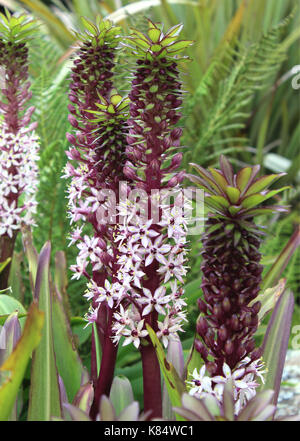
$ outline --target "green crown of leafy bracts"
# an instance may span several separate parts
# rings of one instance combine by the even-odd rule
[[[23,14],[18,16],[16,15],[11,15],[7,9],[5,14],[0,13],[0,39],[4,43],[12,43],[17,44],[25,42],[29,40],[34,37],[35,32],[37,28],[36,22],[26,15]]]
[[[86,18],[82,17],[81,18],[82,23],[84,27],[84,31],[80,33],[73,32],[77,39],[85,43],[90,42],[93,47],[101,46],[105,44],[109,45],[111,48],[116,47],[119,42],[120,38],[118,35],[122,29],[116,26],[109,20],[101,21],[101,17],[97,15],[95,24]]]
[[[191,164],[197,171],[199,176],[189,174],[189,178],[200,187],[204,189],[206,193],[205,201],[210,208],[219,216],[232,219],[250,218],[258,215],[276,211],[287,211],[283,206],[269,206],[259,207],[262,203],[288,188],[288,186],[273,190],[268,190],[269,186],[286,173],[266,175],[267,176],[257,177],[260,169],[259,165],[243,168],[235,175],[233,169],[227,158],[222,155],[220,158],[220,169],[210,168],[207,170],[196,164]]]
[[[128,39],[135,47],[136,51],[144,56],[146,55],[146,59],[152,60],[154,58],[178,58],[178,54],[189,46],[193,44],[193,41],[183,40],[177,40],[183,26],[182,24],[171,27],[165,35],[160,28],[150,20],[148,20],[149,29],[147,33],[143,33],[134,29],[131,35]],[[179,58],[189,58],[185,56]]]
[[[98,94],[100,99],[100,103],[96,102],[97,110],[86,110],[93,115],[90,122],[96,123],[107,120],[111,121],[125,118],[129,107],[129,100],[126,96],[124,99],[121,95],[120,96],[114,88],[111,92],[110,98],[104,98]]]

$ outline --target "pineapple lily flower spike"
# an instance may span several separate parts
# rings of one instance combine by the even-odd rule
[[[75,36],[82,42],[74,57],[69,95],[70,103],[68,107],[70,112],[69,121],[75,132],[65,134],[72,145],[67,154],[70,161],[66,167],[64,177],[72,179],[69,188],[69,215],[72,223],[80,224],[71,233],[71,244],[76,244],[79,250],[76,263],[70,267],[74,274],[72,278],[77,279],[83,276],[88,280],[87,289],[84,295],[91,303],[86,319],[90,323],[94,323],[92,343],[91,374],[94,386],[100,396],[104,394],[109,395],[117,352],[117,347],[112,340],[111,322],[114,311],[113,298],[108,288],[108,278],[114,282],[114,275],[118,268],[113,234],[115,225],[99,223],[97,214],[102,205],[100,195],[102,190],[111,190],[118,196],[119,181],[124,179],[123,168],[125,164],[125,152],[126,138],[125,134],[127,105],[126,101],[113,90],[113,72],[115,53],[119,40],[118,33],[120,29],[108,21],[99,22],[98,18],[96,25],[86,19],[82,19],[86,31]],[[99,378],[96,353],[96,341],[99,339],[101,345],[102,359]]]
[[[35,193],[37,188],[38,158],[39,143],[35,133],[36,123],[29,124],[35,107],[25,107],[32,94],[29,90],[30,84],[28,80],[28,54],[27,41],[33,37],[35,30],[35,23],[23,15],[11,15],[7,10],[6,15],[0,13],[0,81],[1,85],[0,100],[0,264],[11,259],[17,234],[21,224],[34,225],[33,215],[36,209]],[[8,279],[10,265],[8,264],[0,276],[0,289],[6,288]]]
[[[260,227],[254,223],[254,217],[261,214],[278,211],[287,211],[283,206],[261,206],[262,203],[289,187],[285,187],[274,190],[268,190],[269,186],[284,174],[280,174],[258,177],[259,166],[247,167],[234,174],[232,167],[225,157],[220,157],[220,169],[211,168],[207,170],[196,164],[191,164],[197,171],[199,175],[189,175],[189,179],[205,191],[205,200],[209,211],[202,242],[203,243],[201,268],[203,275],[201,286],[204,298],[197,300],[200,312],[196,327],[197,334],[194,344],[194,349],[199,352],[205,363],[199,373],[193,371],[190,392],[200,395],[211,393],[221,398],[227,381],[231,378],[235,387],[235,399],[239,409],[254,395],[258,377],[262,378],[261,348],[255,348],[254,334],[258,326],[258,313],[262,304],[255,300],[260,290],[262,268],[259,247],[263,233]],[[205,375],[206,370],[209,375]]]
[[[77,242],[80,250],[76,265],[72,266],[75,278],[85,275],[89,280],[85,297],[92,302],[90,311],[86,317],[89,323],[95,322],[102,346],[102,358],[99,377],[93,375],[95,396],[90,416],[95,419],[98,411],[101,395],[109,393],[119,340],[124,336],[123,345],[132,344],[141,351],[144,383],[144,412],[151,411],[151,417],[161,417],[162,407],[160,370],[155,351],[148,336],[147,324],[151,326],[166,347],[169,339],[180,329],[186,313],[182,310],[185,303],[181,297],[184,291],[176,283],[182,283],[185,272],[185,226],[178,223],[173,229],[174,212],[170,210],[167,217],[154,222],[152,218],[142,223],[132,224],[119,221],[125,207],[119,202],[115,225],[101,225],[97,223],[96,212],[101,204],[97,198],[100,189],[112,189],[119,201],[117,185],[126,179],[129,190],[142,189],[150,202],[151,191],[178,188],[184,177],[184,172],[177,172],[183,155],[178,151],[181,129],[174,126],[180,118],[181,86],[177,64],[180,59],[178,54],[192,42],[177,41],[181,26],[176,26],[164,34],[158,26],[149,21],[149,29],[146,35],[134,30],[127,42],[137,60],[129,97],[124,99],[112,89],[111,72],[114,54],[118,41],[116,29],[107,22],[97,23],[97,27],[89,23],[87,34],[81,36],[83,43],[74,62],[70,95],[69,120],[77,132],[66,135],[74,147],[68,153],[69,159],[80,164],[76,169],[70,162],[66,169],[66,176],[72,178],[69,194],[71,221],[91,222],[95,236],[89,237],[77,228],[72,235],[72,243]],[[164,284],[171,279],[171,293],[167,294]],[[91,88],[88,79],[95,83]],[[92,265],[92,277],[88,266]],[[160,216],[163,208],[160,204]]]

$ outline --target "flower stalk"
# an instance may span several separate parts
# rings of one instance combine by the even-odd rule
[[[209,211],[203,238],[202,261],[201,269],[203,274],[202,283],[203,298],[197,300],[200,312],[196,327],[197,335],[194,347],[200,354],[205,364],[201,370],[200,375],[194,372],[192,393],[214,393],[220,397],[229,378],[234,382],[236,405],[241,407],[253,396],[258,385],[256,378],[261,376],[263,365],[261,361],[261,349],[256,347],[254,337],[258,324],[258,315],[261,305],[256,299],[259,293],[263,267],[260,263],[261,257],[259,250],[260,243],[265,234],[262,227],[255,224],[254,219],[256,215],[285,210],[282,206],[260,206],[263,202],[283,191],[286,187],[271,191],[267,188],[283,174],[258,177],[259,166],[247,167],[234,174],[232,167],[225,157],[220,157],[220,169],[209,168],[207,171],[197,164],[192,164],[198,172],[198,176],[190,175],[190,179],[204,190]],[[205,376],[205,369],[210,376]]]
[[[11,16],[8,11],[5,15],[1,14],[0,19],[0,78],[1,86],[0,109],[0,195],[0,263],[12,258],[16,237],[22,222],[26,225],[34,225],[33,216],[36,209],[35,193],[37,188],[37,177],[38,169],[37,165],[39,148],[38,139],[34,131],[37,125],[36,123],[29,124],[35,107],[26,107],[28,101],[32,95],[28,78],[28,49],[26,42],[34,35],[34,23],[24,15],[18,16]],[[0,275],[0,290],[7,287],[10,265],[9,263]]]

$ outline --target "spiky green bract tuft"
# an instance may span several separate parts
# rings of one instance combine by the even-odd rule
[[[11,15],[7,9],[5,14],[0,13],[0,38],[3,43],[11,45],[20,44],[28,41],[34,37],[37,27],[37,23],[28,16],[24,14],[20,15],[15,14]]]
[[[251,362],[259,358],[261,354],[259,349],[255,349],[255,342],[253,337],[258,325],[258,312],[260,308],[260,302],[253,302],[259,292],[263,267],[260,265],[261,255],[258,251],[263,233],[253,220],[256,215],[273,211],[284,210],[284,207],[276,206],[260,207],[261,203],[267,200],[286,188],[284,187],[273,191],[266,189],[283,174],[258,177],[259,166],[247,167],[234,174],[232,167],[225,157],[221,155],[220,162],[220,170],[211,168],[207,170],[197,165],[193,164],[200,176],[190,175],[190,179],[206,191],[205,201],[210,210],[203,239],[202,262],[201,269],[203,273],[202,286],[204,300],[199,299],[198,303],[201,314],[197,322],[197,329],[198,337],[195,342],[195,347],[202,356],[210,373],[214,375],[222,375],[222,367],[225,361],[232,370],[247,356]]]

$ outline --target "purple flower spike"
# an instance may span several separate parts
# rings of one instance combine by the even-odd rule
[[[259,250],[261,239],[265,234],[254,222],[254,216],[270,212],[274,212],[283,207],[269,206],[259,206],[265,201],[286,188],[286,187],[271,191],[266,189],[283,174],[258,177],[259,166],[247,167],[234,174],[232,166],[225,157],[220,157],[220,169],[210,168],[206,170],[199,165],[193,164],[199,175],[189,175],[191,180],[205,190],[205,199],[209,212],[203,239],[202,262],[202,288],[204,299],[199,299],[198,303],[201,314],[197,321],[196,331],[195,350],[199,352],[205,363],[198,374],[196,369],[192,375],[192,387],[189,393],[201,395],[210,393],[222,401],[224,386],[229,378],[233,381],[236,412],[245,406],[246,402],[254,396],[259,385],[258,378],[263,381],[263,364],[261,360],[262,350],[255,347],[254,335],[258,326],[258,315],[261,305],[256,299],[260,291],[261,275],[263,268],[260,263],[261,257]],[[209,375],[210,389],[205,389],[203,380],[206,369]]]
[[[24,14],[18,17],[12,16],[7,12],[7,16],[0,17],[0,81],[1,85],[0,102],[0,111],[2,115],[0,122],[0,263],[12,257],[13,250],[16,237],[22,222],[29,226],[34,224],[33,215],[36,209],[35,195],[38,182],[37,178],[38,170],[37,166],[39,145],[37,136],[34,132],[36,124],[30,124],[31,117],[34,111],[34,107],[25,108],[27,101],[31,98],[30,85],[28,78],[28,49],[23,41],[28,40],[34,32],[33,24]],[[9,271],[9,264],[0,275],[0,289],[6,288]],[[22,34],[26,31],[26,37]]]

